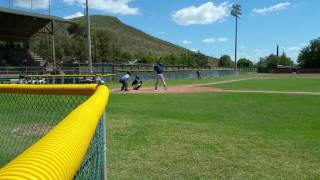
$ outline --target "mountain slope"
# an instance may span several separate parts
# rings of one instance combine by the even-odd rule
[[[139,63],[155,63],[160,57],[163,63],[168,64],[195,66],[214,66],[217,64],[217,60],[200,53],[201,52],[195,52],[151,36],[133,27],[131,27],[123,23],[117,18],[109,16],[91,16],[92,28],[92,43],[93,61],[97,63],[103,62],[110,63],[126,63],[133,60],[138,60]],[[56,24],[57,29],[55,37],[56,51],[56,59],[60,62],[68,63],[75,62],[86,62],[87,57],[86,42],[86,17],[82,17],[71,20],[76,23],[69,25]],[[39,34],[31,39],[31,50],[45,59],[51,60],[52,55],[50,50],[46,47],[51,47],[51,39],[44,35]]]
[[[178,54],[187,53],[188,50],[170,43],[151,36],[137,29],[122,23],[120,20],[115,17],[107,16],[91,16],[91,23],[93,29],[97,29],[109,31],[112,35],[112,39],[113,43],[117,45],[121,50],[133,53],[138,51],[149,52],[155,55],[160,56],[165,54],[167,55],[171,53]],[[86,21],[86,17],[82,17],[73,20],[81,25],[85,25]]]

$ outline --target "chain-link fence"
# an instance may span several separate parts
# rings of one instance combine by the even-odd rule
[[[75,93],[75,95],[47,95],[43,92],[38,95],[36,95],[27,89],[23,92],[15,93],[2,92],[0,87],[0,168],[7,167],[6,165],[45,136],[58,124],[63,120],[80,105],[84,104],[91,97],[76,94],[83,94],[81,93]],[[99,121],[89,147],[87,150],[80,167],[73,179],[104,179],[106,176],[105,168],[106,146],[105,119],[103,115]],[[66,134],[71,133],[67,128],[64,133]],[[0,171],[0,178],[6,173],[1,173],[1,168]],[[53,153],[60,153],[58,149]],[[68,141],[76,141],[73,139],[68,139]],[[92,119],[86,119],[89,121],[95,121]],[[78,124],[74,124],[75,128],[77,128]],[[56,169],[52,169],[49,171],[57,171]],[[68,94],[72,93],[72,88]],[[61,141],[60,139],[56,139],[56,141]],[[63,134],[60,138],[64,138]],[[60,161],[56,159],[52,161]],[[45,91],[48,89],[42,89]]]
[[[164,74],[165,78],[170,80],[187,79],[197,78],[197,75],[196,70],[183,70],[181,71],[165,71]],[[217,77],[233,76],[237,76],[239,75],[239,71],[237,70],[202,70],[201,73],[202,78]],[[146,80],[153,80],[155,77],[155,72],[151,71],[131,71],[131,74],[133,78],[135,75],[139,75],[141,79]],[[124,75],[123,74],[127,72],[123,71],[125,72],[120,72],[118,73],[116,78],[117,80]]]
[[[75,177],[75,179],[79,179],[80,180],[84,179],[91,180],[97,180],[106,179],[106,164],[105,160],[106,152],[104,148],[105,143],[105,134],[104,121],[103,117],[100,121],[95,133],[95,135],[91,142],[90,146],[82,163],[81,167],[78,171]]]

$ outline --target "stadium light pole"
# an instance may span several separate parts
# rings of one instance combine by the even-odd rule
[[[233,4],[232,6],[231,15],[235,17],[236,22],[235,33],[235,66],[237,70],[237,52],[238,36],[238,19],[240,18],[241,14],[241,5],[237,4]]]
[[[93,74],[92,60],[92,56],[91,41],[91,30],[90,19],[89,10],[89,6],[88,1],[90,0],[86,0],[86,9],[87,25],[87,35],[88,51],[88,61],[90,74]]]
[[[51,16],[51,0],[49,0],[48,5],[49,10],[48,8],[49,16]]]

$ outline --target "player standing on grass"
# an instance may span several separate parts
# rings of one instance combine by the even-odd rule
[[[297,77],[297,70],[298,72],[297,68],[292,68],[291,73],[291,77],[295,77],[293,78]]]
[[[163,63],[162,65],[159,61],[155,66],[154,64],[154,71],[156,72],[156,76],[155,81],[156,79],[155,87],[155,91],[158,91],[158,85],[159,79],[163,82],[164,90],[167,90],[167,85],[164,78],[163,71]]]
[[[202,71],[198,70],[196,72],[198,80],[202,79],[201,78],[201,72]]]

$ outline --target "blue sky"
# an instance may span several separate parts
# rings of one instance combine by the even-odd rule
[[[320,18],[320,0],[250,0],[225,1],[221,0],[151,0],[90,0],[91,14],[111,15],[116,16],[125,23],[142,30],[149,34],[159,38],[187,48],[193,50],[199,50],[205,54],[218,57],[225,53],[234,57],[234,29],[235,23],[234,17],[229,15],[230,7],[232,3],[238,3],[242,5],[242,16],[239,22],[239,56],[248,58],[254,61],[271,53],[275,53],[277,44],[279,44],[281,52],[284,51],[295,61],[301,47],[302,48],[311,40],[320,36],[320,23],[317,22]],[[52,14],[61,17],[79,16],[83,14],[83,5],[84,0],[52,0]],[[1,0],[0,5],[8,7],[10,2],[11,7],[20,8],[27,8],[24,10],[30,10],[31,4],[30,0]],[[33,0],[33,11],[44,13],[48,13],[48,6],[49,0]]]

